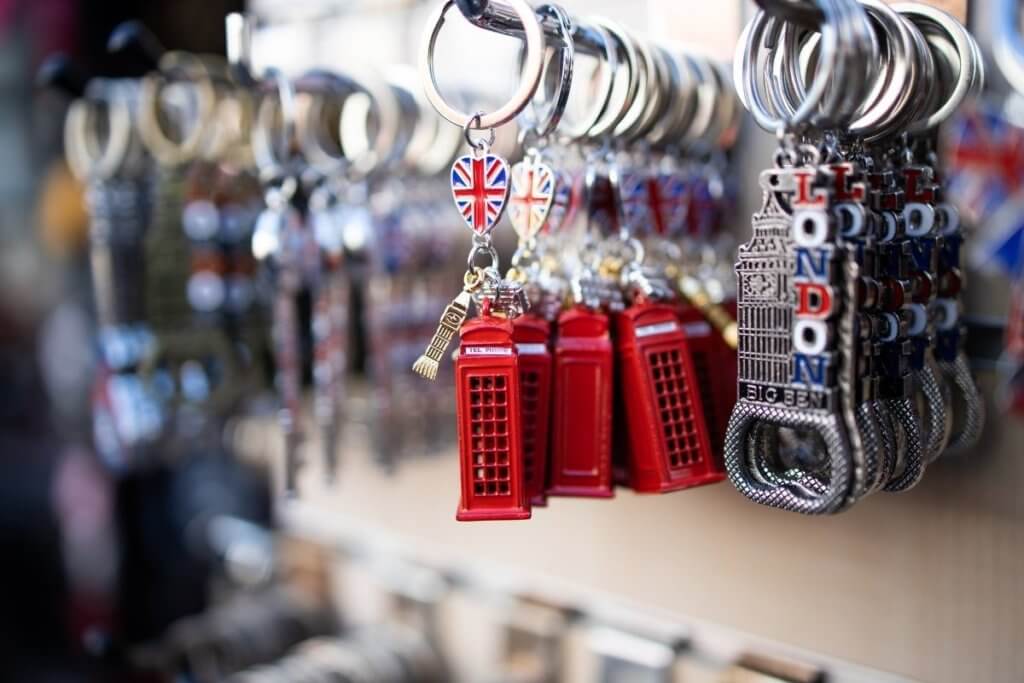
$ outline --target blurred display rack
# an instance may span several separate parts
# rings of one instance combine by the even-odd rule
[[[672,648],[674,659],[670,674],[636,680],[687,683],[784,683],[788,681],[840,683],[910,683],[910,679],[875,670],[704,621],[667,614],[651,606],[636,605],[622,599],[547,576],[536,575],[516,567],[512,569],[458,555],[359,519],[324,513],[322,506],[294,499],[283,502],[278,513],[285,529],[303,540],[312,541],[336,555],[338,563],[362,563],[392,586],[416,583],[418,571],[434,572],[445,583],[445,591],[464,592],[482,597],[499,597],[508,600],[557,605],[577,616],[558,637],[569,638],[571,629],[580,628],[587,633],[588,654],[596,660],[597,670],[607,671],[611,665],[605,660],[633,662],[658,661],[658,649]],[[775,677],[740,666],[744,662],[757,662],[795,672],[792,678]],[[596,680],[612,683],[619,679],[601,677]]]

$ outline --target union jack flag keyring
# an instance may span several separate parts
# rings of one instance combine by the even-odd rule
[[[454,202],[464,221],[477,236],[485,236],[495,227],[503,212],[509,195],[510,179],[508,166],[504,159],[488,151],[489,145],[483,142],[475,143],[473,154],[462,156],[456,159],[452,166],[450,180]]]
[[[495,128],[512,120],[531,102],[541,82],[544,66],[545,40],[537,15],[526,0],[512,0],[508,3],[522,23],[525,52],[519,86],[511,99],[495,111],[467,114],[451,106],[439,92],[434,66],[434,50],[446,13],[454,4],[454,0],[445,0],[428,20],[420,57],[420,71],[427,98],[442,117],[461,127],[471,152],[455,159],[449,177],[453,200],[460,216],[473,233],[472,248],[468,257],[463,289],[443,312],[439,325],[425,352],[414,363],[413,370],[425,378],[435,379],[443,353],[461,329],[474,302],[484,309],[510,318],[522,312],[525,302],[521,284],[504,280],[498,268],[498,258],[489,235],[501,218],[508,200],[512,181],[511,171],[505,159],[490,151],[496,136]],[[482,266],[476,264],[479,256],[489,257],[490,263]],[[473,137],[473,131],[484,131],[485,137]]]

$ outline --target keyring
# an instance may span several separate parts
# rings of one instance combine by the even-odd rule
[[[695,104],[695,108],[689,123],[678,139],[685,147],[703,139],[713,123],[717,98],[718,100],[717,85],[713,68],[705,58],[687,55],[683,55],[682,58],[697,78],[695,87],[693,92]]]
[[[479,156],[485,153],[494,143],[496,139],[496,130],[490,127],[487,140],[480,139],[474,140],[471,135],[471,131],[475,129],[480,130],[479,124],[485,112],[480,111],[474,114],[466,123],[463,127],[463,136],[467,145],[472,148],[475,156]]]
[[[639,87],[638,60],[634,44],[621,27],[607,20],[598,20],[593,23],[604,29],[618,46],[615,50],[621,49],[624,60],[621,66],[625,67],[625,84],[618,107],[613,106],[611,101],[619,87],[618,70],[612,72],[612,83],[609,101],[609,107],[585,135],[595,141],[613,133],[633,104]]]
[[[254,157],[261,174],[268,178],[281,174],[284,170],[296,129],[294,88],[289,79],[275,68],[268,68],[265,73],[265,80],[275,86],[276,99],[265,96],[260,103],[252,132],[252,144]],[[280,107],[282,123],[282,134],[275,139],[272,134],[274,106]]]
[[[296,90],[295,97],[305,104],[303,118],[296,122],[296,136],[303,157],[311,169],[324,176],[340,173],[349,167],[351,160],[349,151],[339,137],[335,140],[342,111],[349,99],[360,92],[360,87],[351,78],[322,70],[314,70],[304,74],[292,85]]]
[[[645,59],[649,60],[652,67],[653,75],[649,85],[651,94],[633,132],[633,139],[640,139],[647,138],[658,123],[663,120],[673,103],[674,89],[673,75],[665,54],[658,46],[646,44],[642,46],[645,54]]]
[[[915,38],[919,33],[910,27],[905,19],[878,0],[863,0],[862,4],[868,16],[885,34],[885,51],[881,53],[881,67],[857,112],[855,120],[846,126],[846,132],[853,137],[873,141],[896,131],[905,120],[909,103],[921,101],[916,95],[923,71],[926,79],[932,66],[930,51],[925,50],[925,55],[918,55]],[[794,46],[791,32],[778,56],[782,63],[780,80],[788,87],[776,97],[790,97],[789,110],[796,108],[793,102],[802,99],[804,91],[803,75],[807,63],[813,60],[819,36],[811,34],[800,48]]]
[[[346,99],[342,107],[338,133],[342,148],[350,160],[352,170],[365,177],[396,158],[396,145],[398,141],[401,122],[400,104],[392,87],[375,74],[358,75],[356,79],[362,89]]]
[[[408,95],[411,112],[416,121],[406,147],[404,162],[424,176],[433,176],[451,164],[461,144],[461,132],[458,128],[443,124],[442,119],[429,104],[414,68],[402,66],[389,71],[389,80],[393,87],[397,87]]]
[[[596,25],[591,27],[594,33],[601,39],[603,47],[603,56],[598,57],[598,65],[595,75],[599,74],[600,81],[594,90],[600,94],[595,99],[594,103],[587,112],[578,122],[572,123],[565,119],[561,123],[561,134],[567,142],[581,141],[602,117],[607,109],[612,96],[616,71],[618,67],[618,52],[614,44],[614,40],[608,32],[602,26]]]
[[[90,95],[72,102],[67,113],[64,129],[64,139],[67,161],[74,175],[81,180],[107,179],[116,175],[127,159],[132,137],[132,116],[129,104],[123,95],[113,91],[114,87],[104,84],[104,92],[100,95]],[[105,106],[107,117],[107,137],[104,145],[95,136],[94,118],[101,103]],[[97,90],[99,86],[93,85],[89,90]]]
[[[613,132],[614,136],[624,140],[632,140],[640,136],[642,129],[641,124],[645,123],[645,115],[649,113],[651,101],[656,100],[655,104],[660,105],[660,95],[657,91],[659,77],[654,59],[650,50],[646,49],[642,43],[623,31],[621,36],[630,42],[636,57],[637,70],[636,91],[631,98],[629,106]]]
[[[685,132],[689,126],[696,108],[696,99],[697,76],[678,54],[662,46],[654,48],[660,52],[668,70],[671,86],[672,96],[665,116],[659,120],[648,134],[648,141],[654,146],[674,145]]]
[[[983,63],[977,59],[978,51],[972,44],[974,40],[959,23],[947,13],[932,7],[915,3],[899,3],[892,6],[894,10],[907,17],[924,33],[926,38],[940,33],[945,35],[955,48],[959,59],[959,68],[955,83],[949,95],[939,108],[926,117],[912,122],[907,129],[910,134],[931,130],[945,121],[960,105],[969,94],[980,89],[980,84],[983,80]]]
[[[804,98],[792,113],[780,115],[765,100],[758,83],[763,74],[770,79],[771,69],[761,68],[763,61],[757,58],[765,41],[776,46],[784,23],[760,10],[745,30],[746,40],[739,43],[734,64],[734,82],[742,101],[762,128],[775,132],[786,131],[809,121],[823,98],[840,60],[839,32],[836,25],[838,17],[834,5],[828,0],[815,0],[825,17],[825,23],[820,27],[821,39],[820,55],[815,67],[814,76]]]
[[[530,103],[539,85],[543,74],[545,39],[535,12],[525,0],[507,0],[523,25],[526,48],[526,56],[519,85],[512,98],[496,111],[479,116],[467,114],[451,106],[439,91],[433,61],[436,41],[445,20],[445,13],[455,4],[455,0],[447,0],[428,19],[428,30],[422,45],[420,64],[420,72],[427,98],[442,117],[459,127],[466,127],[476,120],[476,129],[492,129],[511,121]]]
[[[416,97],[415,72],[409,68],[398,66],[388,70],[386,77],[389,87],[396,91],[396,97],[400,104],[403,124],[401,129],[406,132],[401,160],[402,164],[408,168],[415,169],[419,159],[428,152],[436,136],[436,126],[440,120],[437,116],[427,115],[427,109],[423,107],[420,99]]]
[[[551,3],[538,6],[535,11],[542,16],[552,16],[558,23],[563,45],[554,49],[560,58],[557,69],[553,79],[546,60],[542,85],[531,100],[531,116],[526,116],[526,110],[519,115],[522,120],[522,129],[533,129],[540,138],[546,137],[555,131],[564,113],[569,97],[572,84],[575,55],[574,43],[572,35],[573,29],[571,18],[561,6]],[[546,107],[539,104],[537,94],[542,94],[550,99]],[[519,61],[522,66],[526,48],[524,44],[520,51]],[[558,85],[552,86],[550,96],[548,85],[554,79]]]
[[[716,124],[706,137],[713,146],[720,149],[729,149],[736,141],[741,121],[741,111],[738,100],[731,86],[728,67],[716,61],[712,66],[717,86],[718,98],[714,120]]]
[[[159,70],[142,77],[139,96],[138,127],[140,138],[152,155],[164,165],[173,166],[183,164],[197,155],[207,131],[211,127],[217,104],[217,97],[211,76],[202,61],[189,53],[173,51],[164,54],[160,60]],[[170,73],[180,70],[188,79],[189,86],[194,88],[198,110],[195,121],[183,136],[181,142],[174,142],[166,134],[161,123],[159,94],[170,82]]]
[[[879,45],[866,13],[860,5],[849,0],[839,0],[831,3],[831,25],[836,29],[838,45],[844,56],[836,64],[831,80],[843,84],[843,88],[828,88],[810,116],[809,123],[817,127],[836,127],[848,129],[850,119],[871,102],[872,84],[878,82]],[[800,55],[809,54],[821,43],[821,34],[776,19],[772,31],[779,31],[774,46],[770,51],[768,61],[771,65],[771,75],[766,84],[773,111],[779,112],[785,117],[797,116],[802,102],[808,97],[803,75],[803,71],[810,58],[800,59]]]

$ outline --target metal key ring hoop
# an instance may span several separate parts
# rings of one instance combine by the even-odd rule
[[[116,175],[121,169],[128,157],[132,140],[132,112],[125,95],[112,84],[103,83],[104,90],[98,97],[90,94],[71,103],[67,113],[64,129],[64,141],[68,165],[79,180],[107,179]],[[94,118],[101,102],[106,107],[108,135],[104,144],[100,142],[94,128]],[[96,85],[89,90],[99,90]]]
[[[631,141],[641,136],[648,118],[652,99],[660,100],[662,94],[657,90],[660,85],[658,67],[650,50],[646,48],[642,41],[638,40],[624,30],[621,37],[630,42],[632,50],[636,57],[636,92],[630,96],[630,103],[613,132],[614,136],[624,141]]]
[[[274,92],[278,97],[264,97],[259,106],[252,130],[252,142],[253,154],[261,175],[272,177],[281,174],[284,170],[296,130],[295,101],[294,87],[289,79],[277,69],[269,68],[265,73],[266,82],[276,85]],[[280,107],[282,123],[281,135],[275,139],[272,132],[274,109],[275,105]]]
[[[834,5],[827,0],[815,0],[826,17],[820,28],[821,38],[821,51],[812,81],[807,90],[807,95],[791,115],[780,115],[767,103],[759,85],[765,74],[757,73],[762,62],[758,57],[766,31],[777,39],[783,24],[761,10],[745,29],[746,40],[738,44],[737,57],[734,63],[734,80],[741,99],[757,122],[764,129],[775,132],[785,131],[805,123],[811,118],[825,94],[840,58],[839,33],[837,27],[837,16]],[[768,55],[767,65],[771,63],[771,55]]]
[[[972,44],[973,40],[960,23],[947,13],[930,6],[914,3],[900,3],[892,6],[894,10],[907,17],[920,29],[924,32],[931,27],[945,34],[957,51],[960,63],[956,82],[948,98],[938,109],[927,116],[911,123],[908,127],[908,132],[917,133],[931,130],[944,122],[972,91],[978,88],[983,73],[981,64],[977,59],[977,52]]]
[[[846,128],[857,113],[871,102],[871,85],[879,80],[877,65],[880,56],[878,42],[866,13],[861,5],[851,0],[823,0],[822,7],[826,8],[827,24],[835,30],[841,56],[828,75],[828,80],[844,86],[826,88],[819,102],[813,108],[809,122],[812,126]],[[773,17],[768,29],[770,47],[766,64],[771,66],[770,75],[765,84],[772,110],[786,118],[797,116],[802,102],[808,101],[808,90],[803,71],[813,64],[815,68],[811,86],[821,75],[818,62],[808,57],[820,58],[822,53],[806,48],[820,48],[826,31],[816,32]]]
[[[600,121],[608,107],[613,91],[616,71],[618,67],[618,54],[614,40],[608,31],[598,24],[590,27],[602,42],[604,50],[603,55],[598,57],[598,66],[592,78],[599,75],[600,81],[595,90],[598,94],[592,106],[579,121],[571,123],[564,119],[561,123],[561,134],[563,138],[571,143],[585,138],[593,127]]]
[[[365,73],[357,76],[357,81],[363,88],[345,100],[341,111],[338,134],[341,145],[351,162],[351,170],[363,177],[370,175],[398,157],[397,145],[401,136],[401,106],[396,91],[376,73]],[[375,132],[370,124],[375,121],[376,125]]]
[[[172,166],[182,164],[197,156],[202,142],[212,126],[217,104],[217,96],[212,77],[203,61],[190,53],[171,51],[161,57],[158,71],[147,75],[141,79],[139,95],[138,128],[140,139],[153,156],[163,164]],[[159,115],[161,90],[171,84],[173,72],[180,72],[195,91],[197,110],[195,121],[185,130],[180,142],[173,141],[165,132]]]
[[[877,140],[896,131],[908,119],[908,108],[924,73],[929,73],[931,68],[931,52],[918,56],[914,36],[915,31],[903,17],[878,0],[861,0],[867,17],[883,34],[880,53],[882,65],[863,99],[863,104],[854,115],[855,119],[845,126],[845,134],[869,141]],[[788,98],[785,106],[792,109],[805,91],[803,74],[815,57],[819,42],[819,34],[808,35],[798,47],[793,32],[788,32],[783,43],[787,46],[776,55],[781,61],[780,78],[786,87],[775,92],[776,97]]]
[[[669,106],[664,115],[647,134],[648,143],[656,147],[673,147],[689,128],[696,114],[698,102],[697,89],[700,79],[693,66],[682,57],[678,51],[664,46],[654,48],[660,52],[669,72],[672,94]]]
[[[337,174],[347,168],[351,160],[348,151],[339,135],[336,140],[332,136],[338,129],[342,111],[349,98],[360,91],[359,86],[348,76],[317,70],[303,74],[296,85],[299,91],[308,101],[303,118],[296,122],[297,141],[303,157],[313,171],[324,176]],[[307,83],[316,83],[318,87],[310,88],[302,87]]]
[[[492,129],[513,120],[531,101],[541,81],[544,63],[545,39],[536,15],[526,0],[508,0],[508,4],[515,12],[523,25],[526,47],[526,56],[518,87],[510,100],[497,110],[480,116],[467,114],[451,106],[439,91],[434,65],[434,56],[436,41],[445,20],[445,13],[455,4],[455,0],[446,0],[429,19],[421,53],[420,64],[421,79],[428,99],[441,116],[457,126],[466,127],[477,121],[476,129]]]
[[[532,129],[540,139],[546,137],[555,131],[566,109],[572,85],[575,55],[572,20],[566,11],[559,5],[552,3],[538,5],[535,10],[538,15],[553,17],[558,23],[563,45],[555,48],[559,58],[557,73],[557,83],[549,102],[545,104],[538,104],[538,94],[546,95],[548,74],[548,66],[545,62],[544,77],[531,101],[530,116],[526,116],[526,111],[520,114],[524,129]],[[520,51],[519,62],[521,66],[525,56],[526,47],[524,43]]]
[[[645,52],[645,58],[649,60],[652,66],[653,75],[649,84],[651,93],[641,117],[638,121],[632,137],[637,140],[646,140],[655,127],[667,117],[672,106],[675,93],[674,88],[674,72],[664,51],[654,44],[647,43],[642,45]]]
[[[606,109],[586,134],[591,140],[599,140],[613,133],[634,103],[640,84],[638,57],[634,45],[624,29],[608,20],[598,19],[592,23],[603,29],[612,39],[612,51],[621,48],[624,61],[621,65],[625,67],[624,76],[626,80],[625,90],[616,109]],[[613,106],[611,100],[616,90],[616,85],[619,81],[616,71],[613,71],[608,105]],[[615,42],[620,47],[615,47]]]
[[[463,127],[463,136],[467,144],[472,148],[474,156],[482,156],[494,143],[496,139],[496,132],[494,128],[488,129],[488,137],[486,140],[482,139],[472,139],[471,131],[475,129],[480,130],[480,122],[485,113],[481,111],[474,114]]]
[[[678,140],[683,147],[689,147],[702,140],[713,125],[718,97],[718,85],[713,66],[710,61],[700,56],[685,54],[680,57],[685,61],[696,78],[696,84],[693,90],[693,95],[695,99],[695,107],[686,129],[680,132]]]

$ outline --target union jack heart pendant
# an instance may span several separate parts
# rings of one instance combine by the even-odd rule
[[[467,155],[457,158],[451,169],[451,184],[453,196],[456,206],[467,225],[479,236],[487,235],[499,221],[509,195],[509,172],[507,164],[501,157],[491,154],[484,154],[478,157]]]
[[[512,193],[509,210],[511,222],[520,240],[525,242],[534,238],[545,224],[555,196],[556,177],[548,166],[535,159],[527,158],[512,166]]]

